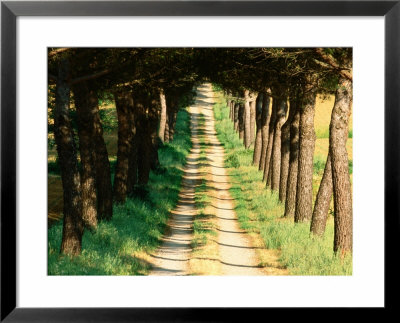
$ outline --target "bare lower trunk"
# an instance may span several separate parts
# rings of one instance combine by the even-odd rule
[[[169,138],[169,116],[168,107],[167,105],[167,110],[166,119],[164,135],[164,142],[167,143],[170,141]]]
[[[235,102],[234,105],[234,129],[237,133],[239,130],[239,110],[240,108],[239,103]]]
[[[114,200],[118,203],[124,203],[126,199],[128,188],[129,157],[132,149],[132,134],[131,127],[132,127],[130,114],[133,112],[134,106],[132,95],[128,92],[114,93],[118,120],[118,141],[117,160],[114,179]]]
[[[316,138],[314,128],[315,100],[316,94],[310,89],[313,85],[309,85],[310,88],[306,87],[303,107],[301,113],[299,135],[299,159],[298,174],[296,200],[295,222],[302,222],[311,220],[313,200],[313,189],[312,185],[313,173],[313,158]]]
[[[60,167],[63,190],[64,205],[63,212],[63,226],[62,239],[60,253],[70,255],[78,255],[81,251],[81,247],[83,227],[81,208],[82,208],[80,179],[73,131],[69,115],[70,89],[67,81],[69,72],[68,70],[69,66],[67,60],[62,60],[59,67],[56,88],[56,96],[54,112],[54,134],[57,147],[58,157]]]
[[[128,170],[127,189],[127,195],[130,196],[138,182],[138,159],[137,155],[138,149],[138,145],[136,135],[136,133],[133,135],[132,146],[129,156],[129,166]],[[136,132],[136,128],[135,127],[135,132]]]
[[[174,138],[176,124],[177,118],[177,112],[179,111],[175,110],[174,109],[172,124],[171,122],[170,133],[170,140],[173,140]]]
[[[287,188],[287,181],[289,169],[290,147],[290,127],[294,114],[296,110],[296,103],[295,99],[290,101],[290,106],[289,115],[285,123],[282,127],[281,138],[281,167],[280,178],[279,193],[279,197],[280,201],[284,202],[286,198]]]
[[[251,144],[254,143],[255,139],[255,135],[256,117],[256,106],[255,101],[253,98],[250,102],[250,142]]]
[[[281,161],[281,129],[285,121],[287,108],[286,99],[281,99],[278,101],[277,116],[275,126],[274,137],[273,142],[272,161],[271,184],[271,189],[277,191],[279,190],[280,179]]]
[[[289,168],[287,182],[287,186],[285,206],[285,210],[284,217],[294,217],[295,212],[296,196],[297,187],[298,169],[299,142],[299,130],[301,110],[298,101],[295,106],[296,110],[290,125],[290,147]]]
[[[245,98],[244,107],[244,145],[246,149],[250,149],[249,148],[251,144],[251,120],[250,101],[249,90],[244,90],[244,100]]]
[[[150,170],[158,168],[158,158],[157,125],[158,122],[156,110],[157,111],[156,101],[152,100],[147,96],[141,96],[135,97],[135,111],[137,116],[136,131],[137,153],[138,185],[146,185],[149,180]],[[170,131],[175,125],[177,112],[175,108],[171,117],[173,121],[170,125]],[[170,133],[170,140],[174,140],[171,137],[171,130]]]
[[[157,114],[157,103],[159,102],[153,101],[151,103],[151,107],[148,112],[148,119],[147,124],[148,130],[147,130],[150,137],[150,144],[151,142],[150,149],[151,169],[156,170],[160,165],[159,159],[158,157],[159,139],[157,135],[157,125],[159,122]],[[175,116],[174,129],[176,125],[177,111],[175,112]]]
[[[239,105],[238,125],[239,137],[242,141],[244,138],[244,109],[245,111],[244,105],[245,104],[241,103]]]
[[[174,105],[170,112],[169,119],[169,140],[170,142],[173,140],[175,132],[175,128],[177,117],[177,108],[175,104]]]
[[[270,164],[271,160],[273,143],[274,133],[274,128],[276,117],[277,104],[277,100],[275,99],[274,99],[272,104],[272,108],[270,122],[268,138],[268,144],[267,148],[265,161],[264,168],[263,181],[267,181],[268,180],[268,176],[270,176]]]
[[[266,155],[267,153],[268,142],[269,132],[270,114],[269,112],[270,98],[264,91],[263,96],[262,104],[261,125],[262,143],[260,160],[259,165],[259,170],[264,171]]]
[[[160,119],[158,135],[161,141],[164,142],[165,138],[165,132],[166,124],[167,116],[166,118],[167,111],[166,100],[165,95],[163,90],[161,88],[160,93],[160,102],[161,108]]]
[[[328,215],[330,202],[332,198],[333,186],[332,179],[332,175],[331,160],[329,152],[328,155],[325,167],[324,172],[320,185],[315,203],[311,224],[310,230],[313,234],[317,236],[321,236],[324,234]]]
[[[144,185],[148,183],[151,166],[151,152],[152,148],[151,135],[149,131],[148,122],[147,118],[142,115],[139,118],[139,122],[140,126],[138,126],[138,152],[137,156],[138,164],[138,185]]]
[[[97,197],[98,220],[110,220],[112,217],[113,208],[112,207],[112,193],[111,172],[107,149],[104,139],[102,126],[98,106],[98,97],[94,90],[89,90],[89,103],[93,112],[94,126],[94,136],[93,140],[95,145],[95,158]]]
[[[81,164],[81,183],[82,205],[82,216],[85,226],[91,229],[97,229],[97,202],[96,181],[95,162],[94,158],[95,144],[93,140],[94,136],[94,112],[91,108],[89,102],[87,83],[83,82],[75,86],[73,90],[74,91],[75,105],[77,113],[79,144]]]
[[[341,256],[352,251],[352,242],[353,238],[352,229],[353,225],[352,212],[352,195],[348,163],[348,154],[346,148],[346,143],[348,136],[348,124],[351,113],[352,99],[352,82],[342,77],[339,80],[339,86],[335,95],[335,103],[332,112],[330,128],[330,149],[332,168],[333,190],[335,219],[334,252],[341,252]]]
[[[253,165],[254,165],[258,166],[260,162],[262,146],[262,128],[261,123],[263,99],[263,94],[259,93],[255,102],[256,114],[256,135],[254,147],[253,160]]]

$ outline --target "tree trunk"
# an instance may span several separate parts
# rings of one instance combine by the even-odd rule
[[[267,188],[269,186],[271,186],[272,174],[272,164],[273,166],[272,159],[272,153],[271,151],[271,156],[269,166],[268,176],[267,177],[266,184]]]
[[[235,103],[232,99],[230,102],[231,116],[231,121],[234,122],[234,115],[235,111],[234,106],[235,108]]]
[[[275,98],[272,103],[272,108],[269,126],[268,143],[265,160],[264,168],[263,181],[267,181],[269,174],[270,168],[270,164],[272,152],[274,133],[274,128],[276,117],[277,104],[277,100]]]
[[[132,94],[126,91],[126,92],[114,93],[118,122],[118,142],[117,159],[114,180],[114,200],[118,203],[124,203],[126,199],[128,187],[129,158],[131,153],[133,137],[132,136],[131,111],[135,110]]]
[[[95,159],[94,124],[94,112],[90,105],[89,101],[88,88],[85,81],[74,86],[73,90],[77,115],[78,127],[79,145],[81,164],[81,183],[82,205],[82,216],[85,226],[92,230],[97,228],[97,199],[96,184]]]
[[[245,111],[244,105],[243,103],[239,103],[239,110],[238,119],[238,123],[239,139],[243,140],[244,138],[244,109]]]
[[[253,98],[250,102],[250,144],[254,143],[255,139],[255,135],[256,117],[256,103],[254,99]]]
[[[137,145],[138,147],[136,132],[136,123],[135,110],[131,108],[128,112],[130,127],[131,134],[130,135],[131,138],[130,143],[130,150],[128,160],[128,167],[127,190],[127,196],[132,195],[133,190],[137,182],[138,163],[137,162]]]
[[[321,236],[324,234],[328,215],[330,202],[332,197],[333,186],[332,179],[332,173],[330,153],[328,155],[325,167],[324,172],[320,185],[315,203],[311,224],[310,230],[313,234],[317,236]]]
[[[70,255],[78,255],[81,251],[81,247],[83,228],[82,215],[81,211],[82,207],[80,175],[78,165],[73,131],[69,115],[70,89],[67,82],[69,71],[69,66],[67,60],[62,60],[59,66],[56,88],[56,95],[54,113],[54,134],[57,147],[58,157],[61,172],[61,176],[63,188],[63,198],[64,202],[63,211],[63,226],[62,239],[60,253]]]
[[[285,206],[285,210],[284,217],[294,217],[295,212],[296,196],[297,187],[298,167],[299,143],[299,131],[300,119],[301,111],[299,102],[296,102],[294,115],[292,121],[290,125],[290,149],[289,168],[287,182],[287,188]]]
[[[279,190],[280,179],[281,163],[281,129],[284,123],[286,118],[287,106],[286,99],[278,99],[277,116],[275,126],[274,137],[273,142],[272,161],[271,184],[271,189],[277,191]]]
[[[111,172],[107,149],[103,135],[103,130],[100,117],[98,105],[98,97],[94,90],[89,90],[89,101],[90,107],[93,112],[94,130],[94,138],[93,138],[95,150],[94,158],[96,170],[95,169],[96,176],[97,198],[97,208],[98,220],[110,220],[112,217],[113,208],[112,207],[112,193]]]
[[[245,100],[244,107],[244,145],[246,149],[249,149],[251,144],[251,122],[250,107],[250,103],[249,90],[244,90],[244,96]]]
[[[153,100],[150,104],[150,108],[148,109],[148,113],[147,118],[148,116],[147,124],[148,130],[147,130],[150,137],[151,147],[150,145],[151,170],[155,170],[159,168],[160,164],[158,156],[159,140],[157,133],[157,126],[159,122],[157,113],[159,102]],[[174,118],[175,118],[174,127],[175,129],[176,124],[177,112],[176,110]]]
[[[352,97],[352,82],[345,78],[340,77],[339,82],[339,86],[335,95],[335,103],[332,111],[330,129],[330,138],[329,138],[332,169],[333,189],[335,220],[334,249],[335,253],[340,251],[342,256],[352,251],[352,228],[353,224],[352,215],[352,194],[348,164],[348,154],[346,148],[346,143],[348,136],[348,124],[351,113]]]
[[[290,127],[294,114],[296,110],[296,100],[292,99],[290,102],[290,108],[288,118],[285,123],[282,127],[281,138],[281,167],[280,178],[279,193],[279,197],[280,201],[284,202],[286,198],[287,188],[287,181],[289,169],[290,145]]]
[[[135,132],[132,139],[132,145],[129,156],[128,178],[127,181],[127,195],[129,196],[133,193],[134,188],[138,182],[138,158],[137,154],[138,150],[138,146],[136,134],[136,126],[135,128]]]
[[[302,222],[311,220],[313,201],[313,189],[312,185],[313,175],[313,159],[316,137],[314,129],[315,100],[316,95],[312,88],[314,83],[310,83],[305,89],[304,104],[301,111],[299,135],[299,157],[298,174],[296,200],[295,222]]]
[[[172,119],[170,125],[169,129],[170,131],[169,138],[171,142],[174,139],[175,129],[177,118],[177,108],[174,108],[174,109],[171,116]]]
[[[256,114],[256,137],[254,146],[253,161],[253,165],[254,165],[258,166],[260,162],[262,146],[262,128],[261,124],[262,124],[261,120],[262,114],[263,98],[263,94],[259,93],[255,102]]]
[[[169,113],[170,115],[168,106],[167,104],[166,122],[165,123],[164,139],[164,143],[168,143],[170,141],[169,138]]]
[[[270,117],[269,109],[270,101],[270,97],[264,91],[263,96],[262,105],[261,124],[262,142],[261,155],[259,165],[259,170],[264,171],[266,157],[268,144],[269,130]]]
[[[178,108],[178,99],[176,95],[177,94],[169,94],[171,95],[167,95],[167,110],[168,116],[167,114],[168,122],[168,128],[169,132],[168,137],[170,143],[173,139],[175,130],[176,119]]]
[[[138,119],[138,150],[137,154],[138,166],[138,185],[145,185],[148,183],[151,166],[151,152],[152,148],[151,135],[149,131],[148,121],[145,115],[141,115]]]
[[[240,106],[238,102],[235,102],[234,105],[234,129],[237,133],[239,130],[239,114]]]
[[[163,90],[161,88],[160,93],[160,98],[161,110],[159,128],[158,135],[161,141],[164,143],[165,137],[165,132],[167,116],[167,111],[166,100],[165,95]]]

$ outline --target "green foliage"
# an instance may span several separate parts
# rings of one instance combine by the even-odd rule
[[[118,121],[116,112],[115,107],[111,107],[111,108],[100,109],[99,112],[100,117],[104,133],[105,132],[106,133],[114,131],[118,129]]]
[[[322,238],[310,238],[310,223],[295,224],[292,219],[283,219],[284,206],[279,200],[277,193],[265,188],[262,178],[263,174],[259,171],[257,167],[251,166],[252,154],[240,154],[244,150],[242,142],[236,140],[229,142],[229,138],[237,137],[229,118],[222,119],[217,117],[216,128],[220,142],[231,148],[225,150],[226,154],[226,164],[229,168],[229,175],[234,179],[230,191],[236,203],[235,208],[241,227],[249,232],[256,232],[260,234],[267,248],[281,250],[280,262],[289,270],[291,275],[352,275],[352,258],[348,257],[343,260],[333,254],[333,222],[331,218],[328,222],[325,234]],[[326,156],[317,156],[314,160],[314,174],[322,175],[325,166]],[[227,115],[228,109],[225,104],[218,103],[214,105],[215,116]]]
[[[325,129],[320,128],[318,129],[316,129],[316,136],[318,139],[325,138],[329,138],[329,128],[323,128]],[[348,138],[353,138],[353,130],[351,129],[349,129],[348,136]]]
[[[348,138],[353,138],[353,131],[354,130],[350,129],[348,134]]]
[[[57,157],[55,161],[48,161],[48,172],[49,174],[60,175],[60,169],[58,157]]]
[[[314,157],[313,166],[313,174],[316,175],[322,176],[323,175],[326,162],[326,157],[324,157],[319,155]]]
[[[316,138],[320,139],[323,138],[329,138],[329,128],[319,128],[317,129],[316,130]]]
[[[185,158],[191,147],[189,124],[189,116],[186,110],[182,109],[178,114],[174,141],[159,148],[159,161],[166,171],[159,174],[151,173],[147,189],[149,198],[143,199],[138,197],[128,198],[126,204],[113,206],[113,218],[108,222],[100,222],[96,232],[85,231],[82,243],[82,255],[72,258],[59,255],[62,233],[62,220],[48,229],[48,275],[146,275],[151,267],[148,262],[142,258],[141,254],[153,252],[159,246],[159,240],[165,228],[169,213],[177,203],[181,180],[183,174],[182,169],[185,162]]]

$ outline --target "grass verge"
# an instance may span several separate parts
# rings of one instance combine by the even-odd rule
[[[252,166],[252,159],[253,149],[245,150],[242,143],[233,129],[233,125],[229,119],[229,110],[221,93],[214,106],[214,111],[216,122],[216,128],[220,142],[224,145],[226,156],[226,165],[231,176],[236,179],[232,184],[231,193],[236,202],[235,210],[238,216],[240,226],[252,235],[262,239],[263,245],[268,249],[274,250],[279,257],[279,262],[288,270],[288,274],[295,275],[352,275],[352,258],[348,257],[343,260],[333,254],[333,217],[329,217],[325,234],[322,238],[317,239],[310,237],[309,224],[295,224],[292,219],[283,219],[284,206],[279,200],[277,194],[265,188],[265,183],[262,182],[262,174],[257,167]],[[320,171],[325,162],[323,156],[317,155],[315,159],[319,163],[314,171],[314,190],[316,194],[322,175]],[[276,258],[271,260],[261,257],[262,266],[271,266],[276,265]]]
[[[148,185],[148,194],[145,199],[129,198],[124,205],[114,205],[114,214],[111,221],[99,223],[98,230],[94,233],[85,230],[82,243],[82,255],[73,258],[59,255],[62,233],[62,220],[55,224],[48,231],[48,275],[146,275],[150,269],[149,254],[158,247],[160,238],[165,228],[168,219],[168,215],[177,202],[186,157],[190,150],[191,146],[189,123],[189,113],[183,108],[178,114],[175,134],[173,142],[164,145],[159,151],[160,164],[165,168],[165,172],[159,174],[151,173]]]

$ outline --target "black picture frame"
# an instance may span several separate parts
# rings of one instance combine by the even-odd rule
[[[396,307],[394,300],[395,296],[391,296],[390,289],[398,287],[399,279],[392,272],[393,259],[398,254],[396,238],[399,234],[399,182],[400,178],[399,165],[399,150],[400,72],[400,1],[260,1],[77,1],[1,1],[1,8],[1,287],[1,321],[8,322],[126,322],[130,321],[147,322],[236,321],[246,310],[255,319],[263,309],[247,308],[106,308],[16,308],[16,189],[16,126],[16,20],[18,16],[384,16],[385,22],[385,176],[385,309],[389,310]]]

